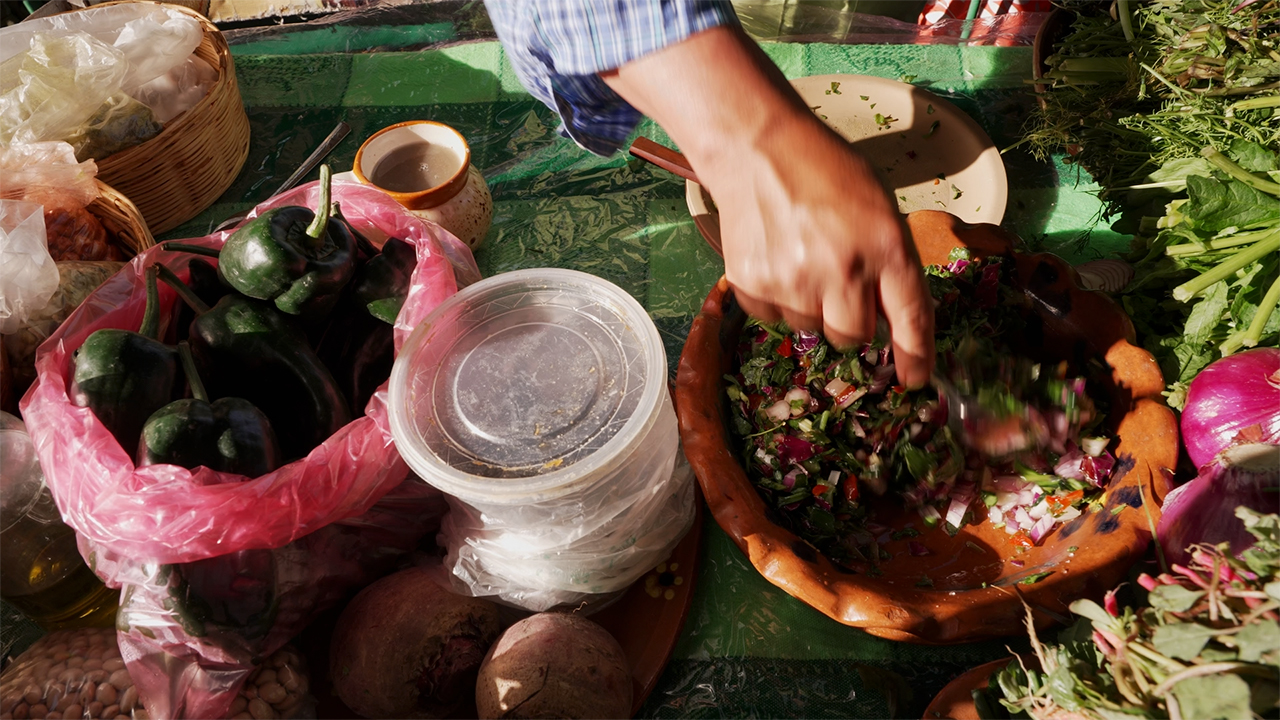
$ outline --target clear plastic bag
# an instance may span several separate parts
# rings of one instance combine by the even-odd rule
[[[74,405],[68,395],[73,354],[91,332],[106,327],[137,329],[145,307],[144,269],[158,259],[182,277],[193,255],[168,251],[161,244],[143,253],[89,296],[36,353],[37,380],[20,405],[63,519],[86,539],[125,558],[143,558],[156,563],[183,563],[245,550],[280,547],[336,521],[362,513],[406,476],[408,469],[394,447],[388,420],[385,381],[365,406],[365,414],[344,427],[306,456],[264,476],[248,480],[200,468],[193,472],[167,464],[136,468],[132,457],[88,409]],[[456,276],[479,276],[469,250],[452,235],[414,216],[380,191],[356,184],[334,183],[332,196],[357,231],[398,237],[416,246],[417,264],[395,331],[395,348],[400,348],[409,330],[457,288]],[[311,183],[259,205],[252,215],[282,205],[316,205],[319,183]],[[163,325],[174,322],[177,299],[167,290],[161,294]],[[230,230],[188,242],[221,248]],[[110,584],[115,579],[100,566],[97,573]]]
[[[150,108],[157,122],[164,124],[196,105],[208,92],[218,78],[217,70],[193,53],[186,61],[160,76],[142,85],[133,93],[133,97]]]
[[[47,247],[43,210],[39,204],[17,200],[0,199],[0,333],[9,334],[16,332],[30,316],[45,307],[58,285],[58,271]]]
[[[92,160],[78,162],[71,145],[64,142],[41,142],[15,145],[0,151],[0,173],[5,179],[0,198],[21,200],[40,204],[43,208],[45,234],[49,253],[56,262],[77,261],[120,260],[123,256],[119,249],[111,243],[106,228],[87,208],[100,193],[96,180],[97,166]]]
[[[0,677],[0,716],[18,718],[52,717],[54,713],[69,720],[110,720],[122,716],[138,720],[146,720],[152,716],[122,657],[115,630],[109,627],[54,631],[37,640],[11,663]],[[254,668],[238,694],[231,700],[229,716],[261,718],[302,718],[314,716],[315,699],[310,693],[310,683],[306,661],[296,649],[285,645]]]
[[[587,601],[599,603],[629,586],[669,555],[693,523],[695,502],[693,474],[679,447],[678,430],[670,398],[664,397],[661,411],[643,446],[652,451],[631,455],[589,487],[559,498],[523,503],[485,503],[471,497],[465,501],[446,495],[450,510],[441,525],[438,541],[447,551],[440,576],[458,594],[498,598],[511,605],[536,612]]]

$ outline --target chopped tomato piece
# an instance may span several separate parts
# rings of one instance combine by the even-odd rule
[[[857,503],[860,494],[857,479],[850,477],[843,483],[843,492],[845,500],[851,503]]]
[[[777,350],[778,354],[784,357],[791,357],[793,354],[793,345],[791,337],[789,336],[784,337]]]
[[[1029,535],[1025,530],[1020,530],[1009,537],[1008,544],[1012,547],[1022,549],[1027,549],[1032,548],[1034,544]]]
[[[1062,495],[1050,495],[1045,499],[1048,504],[1051,511],[1054,515],[1058,515],[1064,512],[1083,498],[1083,490],[1075,490]]]
[[[815,497],[820,496],[826,492],[829,489],[828,486],[821,484],[816,484],[812,489],[812,493]]]

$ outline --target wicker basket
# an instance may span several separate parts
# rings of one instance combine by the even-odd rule
[[[205,97],[189,110],[169,122],[158,136],[98,161],[98,178],[134,202],[144,218],[151,233],[160,234],[194,217],[212,204],[231,185],[247,158],[249,147],[249,125],[237,84],[232,57],[224,36],[207,18],[182,5],[164,4],[167,9],[188,14],[199,21],[205,35],[195,54],[218,70],[218,79]],[[93,10],[121,2],[108,2],[92,6]]]
[[[155,240],[137,206],[128,198],[110,186],[98,181],[99,196],[86,207],[114,238],[114,244],[118,247],[130,258],[155,245]]]

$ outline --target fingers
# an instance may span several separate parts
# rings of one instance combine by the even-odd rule
[[[880,296],[892,336],[896,372],[900,383],[912,389],[923,387],[927,383],[932,372],[935,358],[934,331],[934,308],[919,261],[912,257],[895,267],[888,268],[880,275]]]
[[[852,276],[845,285],[835,287],[823,303],[822,328],[827,340],[838,349],[847,349],[871,341],[875,335],[877,307],[875,286],[862,278]]]

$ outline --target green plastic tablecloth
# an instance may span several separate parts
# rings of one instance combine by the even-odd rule
[[[329,158],[336,170],[349,169],[360,141],[387,124],[409,119],[432,119],[452,125],[469,138],[474,164],[484,172],[496,200],[493,227],[476,257],[485,276],[517,269],[554,266],[587,271],[618,284],[645,305],[663,337],[672,373],[695,312],[724,267],[699,236],[684,206],[682,181],[624,156],[596,158],[555,134],[556,118],[522,89],[497,42],[475,42],[422,51],[357,54],[267,54],[259,44],[236,49],[237,75],[252,127],[252,147],[243,172],[213,207],[161,239],[203,235],[221,219],[261,201],[312,150],[340,118],[351,124],[352,133]],[[764,581],[715,523],[708,521],[690,616],[665,673],[641,714],[659,717],[918,717],[944,683],[969,667],[1007,654],[1003,640],[939,648],[884,641],[835,623]],[[842,45],[766,43],[765,49],[789,77],[833,73],[858,73],[905,80],[930,89],[972,115],[1002,148],[1015,145],[1029,109],[1030,49],[925,45]],[[1124,247],[1128,238],[1094,227],[1101,211],[1088,179],[1061,162],[1038,162],[1017,148],[1004,154],[1011,188],[1005,224],[1034,247],[1055,250],[1075,261]],[[661,129],[647,122],[639,132],[666,142]],[[1020,644],[1019,628],[1011,628],[1011,643]]]

